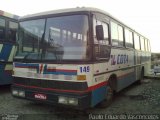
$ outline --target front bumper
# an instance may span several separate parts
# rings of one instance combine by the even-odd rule
[[[13,83],[12,88],[12,95],[15,97],[30,100],[32,101],[45,103],[54,105],[58,106],[67,107],[71,107],[75,109],[85,109],[91,107],[91,92],[80,93],[62,92],[46,90],[41,89],[37,88],[29,88],[22,86],[14,85]],[[71,102],[67,103],[61,103],[62,101],[61,102],[60,98],[66,98],[72,101],[75,99],[77,104],[71,104]],[[16,93],[17,90],[20,93]]]

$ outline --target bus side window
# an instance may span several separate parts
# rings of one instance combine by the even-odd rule
[[[135,32],[134,35],[134,41],[135,49],[140,50],[140,44],[139,37]]]
[[[147,51],[149,51],[148,46],[148,41],[149,40],[145,39],[145,51],[149,52]]]
[[[125,40],[126,44],[125,42],[126,47],[131,48],[133,48],[133,34],[129,29],[125,28]]]
[[[145,44],[144,46],[145,42],[144,44],[144,39],[141,35],[140,39],[141,47],[142,52],[143,51],[145,51]]]
[[[151,52],[150,43],[148,39],[147,38],[148,43],[147,41],[148,47],[148,52]]]
[[[113,22],[111,22],[111,34],[112,42],[112,46],[116,46],[123,47],[124,46],[124,42],[123,38],[124,40],[123,33],[123,27]]]
[[[9,36],[8,34],[9,38],[8,37],[9,41],[14,41],[15,43],[16,39],[16,35],[18,30],[18,23],[9,21],[9,28],[8,32]]]
[[[0,40],[5,40],[5,20],[0,18]]]

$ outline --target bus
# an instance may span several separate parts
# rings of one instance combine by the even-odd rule
[[[19,19],[19,29],[18,46],[16,56],[14,57],[13,68],[13,78],[12,93],[13,97],[20,98],[37,102],[47,103],[49,104],[78,109],[84,109],[91,108],[99,104],[101,107],[107,107],[112,101],[114,93],[119,91],[135,82],[141,80],[146,75],[149,70],[150,66],[151,52],[149,39],[145,37],[137,32],[102,10],[95,8],[72,8],[70,9],[63,9],[45,12],[24,16]]]
[[[0,10],[0,85],[12,84],[12,76],[13,58],[15,54],[16,48],[16,37],[18,29],[18,18],[20,18],[16,15],[11,14],[7,12]]]

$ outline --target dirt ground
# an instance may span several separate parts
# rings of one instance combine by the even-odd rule
[[[14,120],[29,120],[27,119],[34,120],[52,120],[50,119],[57,120],[101,120],[116,119],[118,120],[123,118],[124,119],[130,119],[134,120],[142,118],[151,119],[160,119],[160,80],[150,79],[145,79],[142,83],[141,85],[134,84],[123,90],[115,95],[113,102],[109,107],[103,109],[98,107],[98,106],[94,108],[86,110],[87,111],[80,111],[63,108],[57,108],[53,106],[44,104],[40,104],[29,101],[18,99],[12,97],[10,91],[10,86],[1,86],[0,89],[0,119],[7,120],[13,119]],[[6,119],[9,118],[11,119]]]

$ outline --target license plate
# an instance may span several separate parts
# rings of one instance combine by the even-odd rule
[[[47,98],[47,96],[45,94],[37,93],[33,95],[35,96],[34,97],[37,99],[46,100]]]

